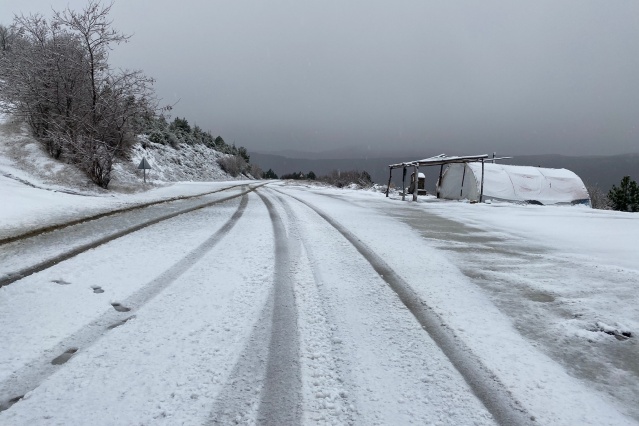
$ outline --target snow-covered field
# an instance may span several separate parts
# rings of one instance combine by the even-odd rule
[[[0,361],[0,419],[2,425],[51,424],[468,424],[518,423],[576,425],[639,424],[639,318],[638,215],[570,207],[446,202],[423,196],[418,202],[407,202],[372,191],[337,189],[285,182],[227,182],[162,184],[146,192],[120,193],[65,193],[0,155],[0,170],[35,185],[30,186],[7,176],[0,176],[0,236],[13,236],[28,230],[142,202],[208,193],[202,197],[168,203],[52,232],[45,250],[38,246],[41,236],[0,245],[7,271],[57,256],[85,243],[90,236],[122,232],[120,236],[0,287],[0,322],[3,332]],[[171,213],[200,202],[206,207],[168,218]],[[127,234],[126,229],[164,215],[168,217]]]

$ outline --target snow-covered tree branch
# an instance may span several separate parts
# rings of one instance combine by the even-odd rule
[[[34,134],[46,147],[50,155],[56,158],[62,157],[79,165],[95,183],[105,188],[109,185],[111,167],[115,159],[127,157],[134,140],[140,118],[152,116],[158,106],[152,88],[153,80],[139,71],[113,69],[108,62],[108,54],[112,45],[128,41],[130,37],[114,30],[108,16],[112,4],[104,6],[98,1],[91,0],[81,12],[68,9],[54,13],[50,23],[40,15],[16,16],[11,28],[0,28],[0,108],[5,111],[23,117],[29,124]]]

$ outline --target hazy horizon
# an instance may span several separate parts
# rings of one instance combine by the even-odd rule
[[[265,155],[271,155],[285,157],[292,159],[316,159],[321,160],[342,159],[365,158],[387,158],[404,157],[408,160],[413,160],[425,158],[435,155],[444,154],[452,156],[457,155],[476,155],[487,154],[490,158],[494,153],[497,158],[504,157],[551,156],[576,157],[603,157],[601,158],[623,156],[627,155],[634,156],[639,156],[639,148],[633,152],[600,154],[574,154],[536,153],[532,154],[521,152],[514,153],[509,151],[473,151],[460,149],[448,150],[448,151],[431,147],[425,147],[423,150],[417,149],[413,151],[409,150],[370,150],[365,148],[353,146],[349,147],[327,150],[316,150],[285,149],[267,150],[257,149],[250,152]]]
[[[448,153],[602,155],[639,152],[639,24],[639,3],[630,1],[604,2],[581,0],[521,2],[501,1],[474,2],[469,0],[453,2],[413,1],[398,2],[366,1],[285,2],[157,1],[151,3],[116,0],[111,11],[114,29],[134,35],[128,44],[113,47],[111,63],[122,68],[141,69],[156,80],[155,89],[165,105],[177,102],[172,113],[251,151],[329,151],[349,146],[372,152],[385,151],[418,152],[426,147]],[[77,0],[1,0],[0,7],[1,24],[10,25],[14,14],[39,12],[50,17],[51,4],[57,11],[65,8],[82,9],[87,2]]]

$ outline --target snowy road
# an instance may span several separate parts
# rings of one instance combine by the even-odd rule
[[[8,284],[93,248],[133,232],[179,215],[225,201],[236,196],[233,192],[248,191],[243,185],[231,185],[224,188],[196,197],[192,197],[171,202],[159,202],[126,208],[96,215],[53,226],[47,226],[2,240],[0,244],[0,287]]]
[[[471,247],[483,237],[435,214],[408,208],[389,213],[388,201],[369,197],[356,198],[278,184],[261,187],[251,183],[187,202],[176,202],[78,225],[37,237],[0,246],[5,285],[0,290],[0,322],[5,330],[0,357],[0,424],[318,424],[636,424],[623,407],[624,395],[632,394],[634,383],[625,386],[626,394],[609,396],[574,376],[565,365],[538,348],[529,327],[522,330],[505,303],[496,302],[492,292],[474,282],[479,256],[460,269],[449,262],[448,247]],[[511,243],[507,250],[515,258],[535,263],[535,253]],[[542,340],[545,349],[553,345]]]

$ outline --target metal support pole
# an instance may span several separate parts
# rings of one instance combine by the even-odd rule
[[[392,176],[392,167],[389,167],[389,177],[388,184],[386,192],[386,197],[389,197],[389,190],[391,182]]]
[[[406,172],[406,168],[404,165],[403,169],[402,186],[402,201],[405,201],[405,180]]]
[[[437,198],[440,198],[440,188],[443,171],[443,164],[441,164],[440,169],[439,176],[437,184],[436,193]]]
[[[460,192],[460,199],[463,195],[463,188],[465,177],[466,168],[467,164],[463,162],[464,166],[462,180]]]
[[[483,159],[481,160],[482,168],[481,187],[480,197],[479,201],[480,203],[483,202],[483,198],[484,182],[484,161]]]
[[[143,169],[144,181],[145,185],[146,183],[146,169],[147,168]]]
[[[416,163],[414,166],[414,186],[413,197],[413,201],[417,201],[418,193],[418,181],[419,183],[418,174],[418,167]]]

